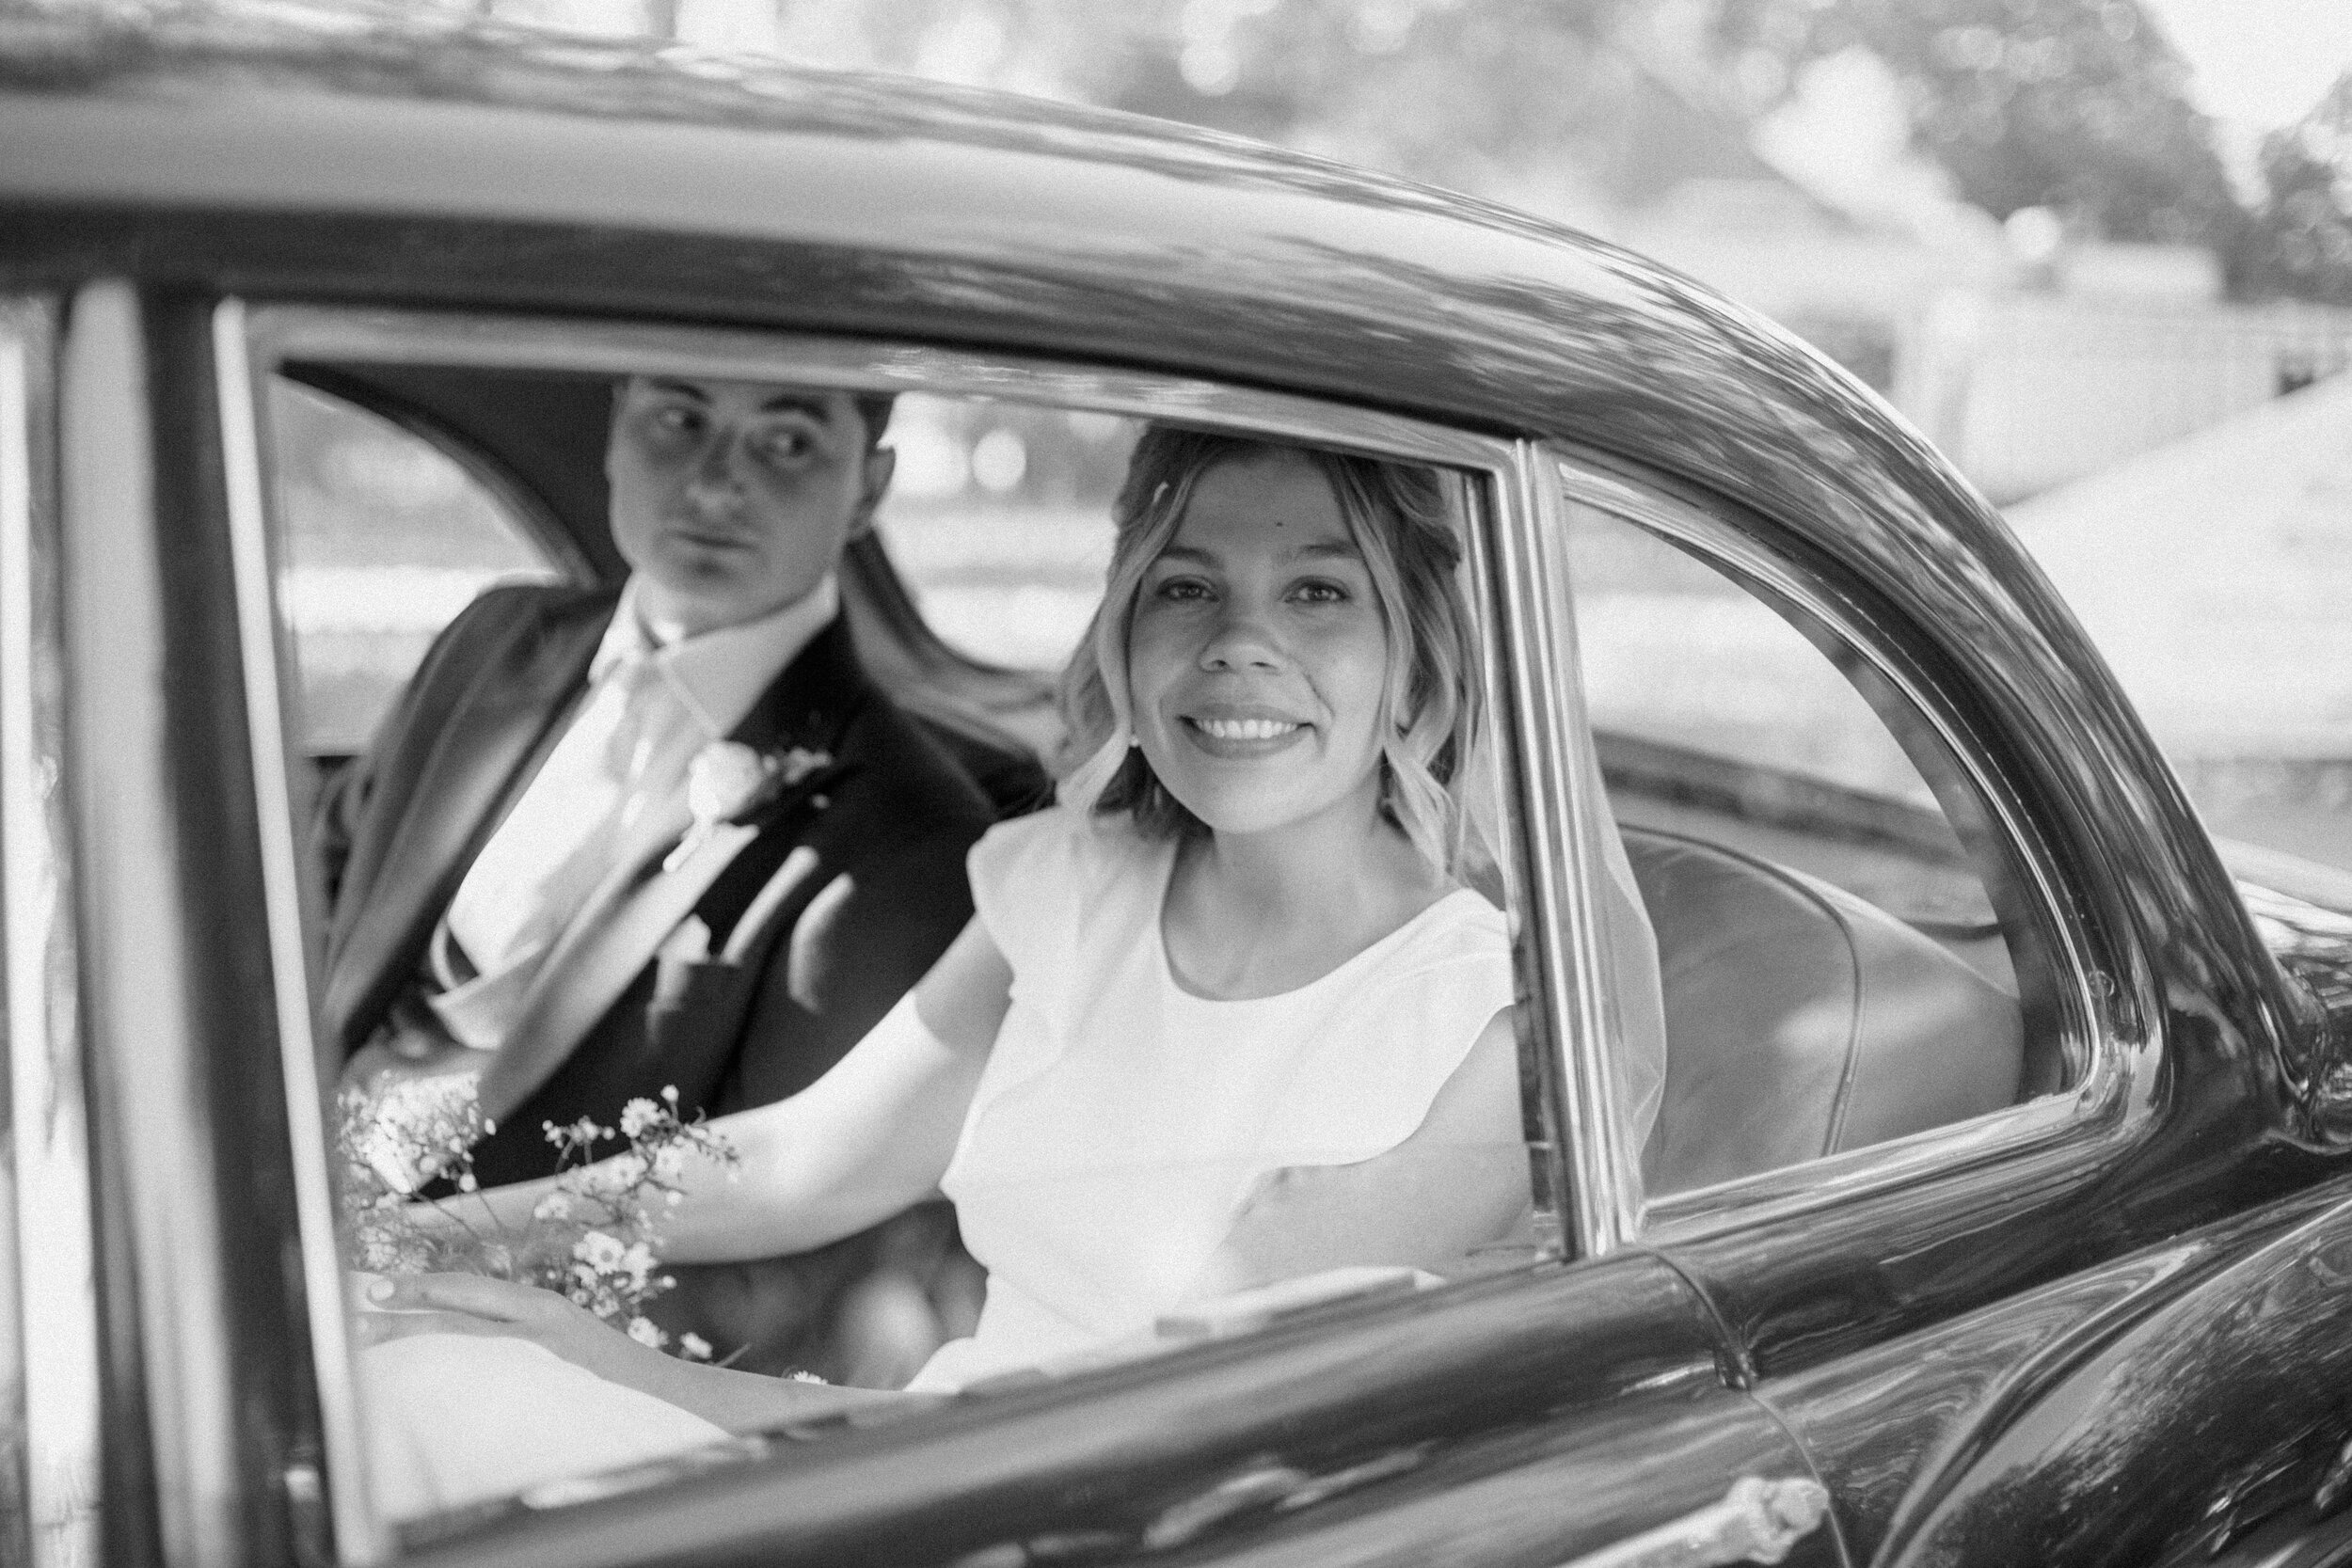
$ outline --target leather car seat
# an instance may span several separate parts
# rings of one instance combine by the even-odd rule
[[[1649,829],[1627,829],[1623,843],[1658,941],[1668,1049],[1662,1109],[1644,1164],[1651,1194],[1687,1190],[1862,1147],[1998,1109],[2018,1099],[2022,1063],[2022,1017],[2016,1001],[1926,936],[1873,905],[1811,876],[1711,843]]]

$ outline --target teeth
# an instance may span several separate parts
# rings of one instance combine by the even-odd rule
[[[1301,726],[1294,722],[1264,719],[1200,719],[1195,721],[1198,727],[1212,737],[1230,740],[1263,740],[1277,738]]]

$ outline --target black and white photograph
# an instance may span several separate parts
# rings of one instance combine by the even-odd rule
[[[2352,0],[0,0],[0,1568],[2352,1568]]]

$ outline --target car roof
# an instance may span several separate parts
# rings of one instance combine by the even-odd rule
[[[1327,394],[1507,434],[1562,434],[1645,452],[1687,451],[1693,475],[1759,431],[1851,449],[1912,444],[1837,369],[1769,324],[1665,269],[1555,225],[1476,200],[1222,135],[1092,109],[881,75],[826,72],[389,9],[288,3],[245,12],[155,0],[81,12],[0,16],[0,200],[116,214],[214,215],[213,243],[183,259],[252,276],[271,269],[258,253],[235,266],[225,220],[276,219],[277,272],[334,271],[326,224],[475,225],[485,244],[541,230],[545,243],[504,276],[463,253],[447,265],[522,305],[560,303],[565,291],[544,263],[561,256],[578,306],[659,286],[671,309],[818,326],[888,325],[945,341],[1054,352]],[[801,269],[772,260],[776,245],[835,264],[830,307],[810,308]],[[594,264],[629,235],[644,267],[678,262],[628,291],[624,261]],[[151,244],[139,263],[169,267]]]
[[[386,8],[282,0],[266,8],[118,0],[99,10],[0,14],[0,286],[113,273],[249,293],[785,327],[1049,356],[1327,397],[1499,435],[1563,439],[1738,503],[1853,568],[1915,624],[1941,627],[1954,657],[2008,695],[2029,730],[2050,712],[2086,713],[2129,749],[2137,730],[2076,627],[1981,499],[1867,388],[1784,330],[1668,269],[1547,221],[1477,200],[1226,135],[1108,112],[876,74],[828,72]]]

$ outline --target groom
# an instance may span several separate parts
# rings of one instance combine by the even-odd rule
[[[970,917],[962,857],[993,815],[968,777],[868,681],[839,615],[835,568],[844,545],[866,530],[892,475],[887,398],[718,380],[638,377],[618,388],[606,455],[613,540],[632,573],[620,590],[500,587],[476,599],[437,640],[375,743],[322,801],[319,844],[331,909],[324,1011],[353,1084],[453,1069],[478,1071],[480,1108],[498,1129],[474,1148],[475,1173],[485,1186],[549,1174],[557,1155],[541,1130],[586,1117],[612,1127],[627,1101],[676,1087],[682,1112],[717,1114],[793,1095],[824,1072],[923,973]]]

